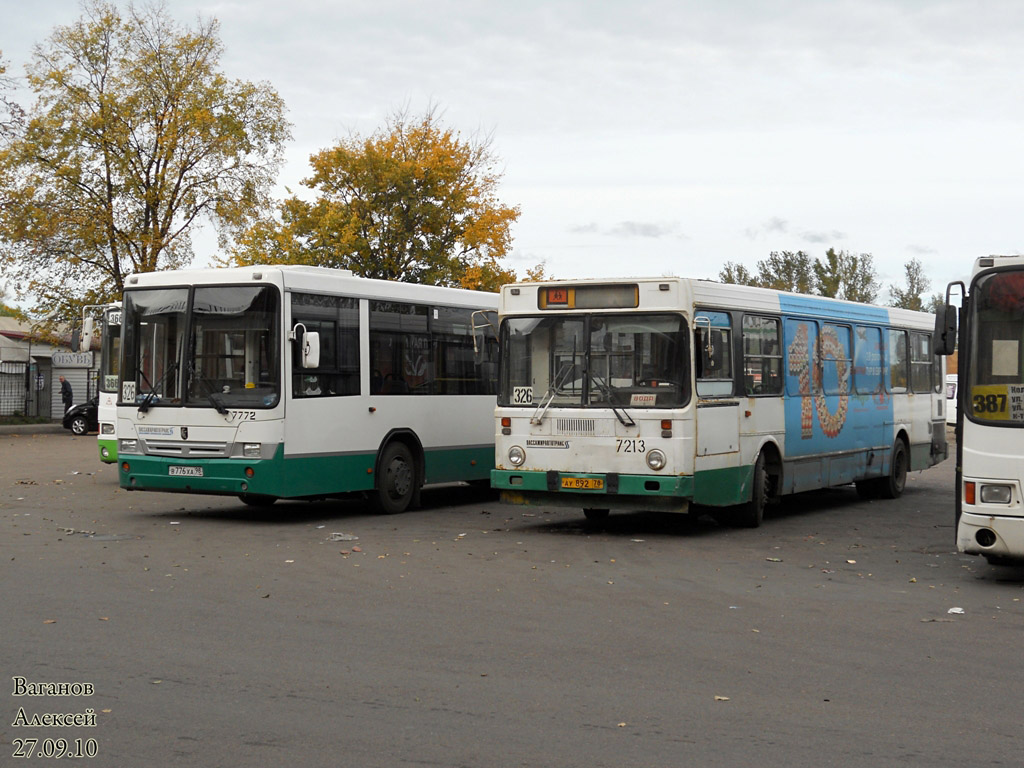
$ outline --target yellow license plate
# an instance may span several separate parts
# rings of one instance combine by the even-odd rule
[[[564,477],[560,479],[562,489],[583,490],[604,490],[604,478],[582,478]]]

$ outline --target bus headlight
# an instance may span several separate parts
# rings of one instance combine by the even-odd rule
[[[113,423],[101,423],[101,433],[105,435],[114,434],[115,430]]]
[[[653,470],[658,471],[662,469],[666,466],[666,455],[660,450],[656,449],[646,453],[646,461],[649,467]]]
[[[981,485],[981,500],[983,503],[1000,504],[1009,504],[1012,499],[1012,490],[1010,485]]]
[[[511,464],[516,467],[521,466],[525,460],[525,453],[524,449],[518,446],[512,446],[508,452],[508,459]]]
[[[119,453],[123,454],[128,453],[138,453],[138,441],[134,439],[123,439],[119,441]]]
[[[244,458],[260,458],[261,454],[261,443],[244,443],[242,454]]]

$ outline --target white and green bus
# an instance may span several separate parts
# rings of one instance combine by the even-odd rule
[[[733,508],[732,515],[746,526],[760,525],[766,503],[790,493],[854,483],[862,496],[896,497],[903,491],[908,470],[923,470],[947,457],[943,359],[932,354],[933,315],[764,289],[672,277],[668,278],[514,284],[503,287],[499,311],[501,356],[496,432],[496,465],[491,481],[507,503],[567,505],[583,509],[589,519],[602,519],[611,509],[687,511],[691,504]]]
[[[992,563],[1024,561],[1024,256],[989,256],[975,259],[969,284],[952,283],[946,291],[947,310],[937,326],[936,347],[941,354],[952,354],[956,346],[959,315],[959,336],[956,429],[956,491],[955,496],[956,546],[960,552],[982,556]],[[963,300],[959,312],[950,302],[950,293],[957,284]]]
[[[100,460],[105,463],[117,463],[117,443],[115,429],[117,417],[117,409],[116,405],[119,379],[118,374],[120,358],[121,312],[121,304],[112,304],[103,308],[101,319],[101,348],[100,352],[101,360],[98,381],[97,421],[99,426],[98,445]]]
[[[128,278],[123,297],[122,351],[117,422],[120,484],[124,489],[230,495],[259,506],[280,499],[319,499],[361,492],[371,497],[382,512],[399,512],[417,503],[424,483],[487,482],[494,456],[492,421],[496,388],[496,342],[493,331],[497,294],[359,278],[346,271],[300,266],[260,266],[141,274]]]
[[[97,401],[98,447],[100,460],[105,463],[115,463],[117,459],[117,444],[115,431],[118,384],[118,367],[120,359],[120,303],[89,305],[82,306],[82,328],[74,332],[71,343],[74,351],[90,352],[92,345],[92,339],[95,328],[95,313],[99,313],[101,347],[100,352],[100,365],[97,378]]]

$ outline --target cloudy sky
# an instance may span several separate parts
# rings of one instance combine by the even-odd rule
[[[904,264],[915,257],[924,263],[936,294],[951,280],[965,278],[975,256],[1023,251],[1024,166],[1024,4],[1016,0],[529,0],[245,0],[215,2],[167,1],[177,20],[191,25],[198,14],[219,19],[225,50],[222,66],[230,77],[269,81],[285,100],[295,129],[280,184],[298,192],[310,154],[356,132],[369,135],[398,107],[421,113],[434,104],[447,124],[468,138],[488,133],[505,168],[501,201],[521,207],[511,264],[521,271],[541,261],[558,278],[672,274],[715,278],[727,260],[754,267],[773,250],[804,250],[817,257],[830,247],[872,254],[883,285],[904,284]],[[33,45],[82,14],[73,0],[0,0],[3,19],[0,47],[13,75],[20,73]]]

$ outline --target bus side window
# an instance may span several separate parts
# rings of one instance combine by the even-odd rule
[[[780,325],[778,318],[744,315],[743,320],[743,342],[744,390],[746,395],[778,395],[782,393],[782,362],[781,345],[779,337]]]
[[[902,330],[889,329],[888,334],[889,380],[889,392],[906,392],[908,387],[909,371],[909,365],[907,349],[907,332]]]
[[[729,328],[703,326],[695,327],[697,393],[699,397],[729,396],[733,394],[733,381],[731,335]]]
[[[874,394],[882,390],[882,362],[881,329],[873,327],[857,326],[855,333],[854,345],[854,391],[858,394]]]
[[[917,332],[913,332],[910,337],[911,347],[911,388],[916,393],[926,393],[933,390],[933,361],[936,357],[932,355],[931,342],[931,334]]]
[[[320,360],[317,369],[305,369],[301,367],[296,345],[292,364],[293,370],[292,396],[298,398],[359,395],[360,382],[358,300],[354,298],[294,292],[292,296],[292,322],[301,324],[309,331],[317,331],[320,341]]]

